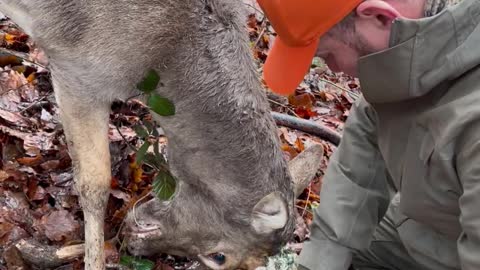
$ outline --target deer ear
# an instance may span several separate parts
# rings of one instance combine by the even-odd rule
[[[289,168],[295,188],[295,198],[297,198],[309,184],[315,176],[320,167],[324,151],[323,147],[317,144],[308,148],[288,163]]]
[[[288,211],[286,202],[278,192],[273,192],[262,199],[256,204],[253,210],[252,217],[252,222],[251,224],[257,233],[262,234],[267,234],[272,232],[278,229],[285,227],[288,217]]]

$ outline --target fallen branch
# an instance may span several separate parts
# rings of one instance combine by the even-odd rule
[[[29,239],[27,240],[20,240],[15,246],[18,250],[25,261],[42,269],[50,268],[54,268],[73,261],[83,256],[84,254],[84,244],[77,245],[58,248],[56,247],[44,245],[33,239]]]
[[[277,124],[283,126],[291,128],[298,130],[320,137],[320,138],[330,142],[337,146],[339,145],[341,139],[341,135],[337,132],[311,121],[275,112],[271,112],[272,115]]]

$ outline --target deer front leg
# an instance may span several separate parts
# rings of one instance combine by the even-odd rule
[[[62,121],[69,147],[70,154],[73,160],[75,184],[84,215],[85,225],[85,270],[100,270],[105,268],[104,251],[104,217],[108,198],[111,175],[111,170],[108,135],[108,120],[110,108],[108,103],[85,98],[82,97],[80,92],[71,92],[54,83],[57,101],[60,107]]]

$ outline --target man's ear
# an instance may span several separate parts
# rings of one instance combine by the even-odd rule
[[[377,25],[377,27],[389,27],[395,19],[403,17],[397,9],[389,3],[385,1],[379,0],[366,0],[357,6],[356,11],[357,16],[362,19],[372,19]]]
[[[285,227],[288,219],[288,211],[286,201],[282,197],[280,193],[274,192],[261,199],[256,205],[253,210],[251,224],[257,233],[262,234],[268,234],[278,229]]]

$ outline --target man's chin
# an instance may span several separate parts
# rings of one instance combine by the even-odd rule
[[[357,64],[353,62],[347,61],[345,62],[341,61],[337,61],[338,57],[337,59],[333,54],[328,54],[323,58],[325,62],[331,71],[337,73],[343,72],[345,74],[350,76],[355,77],[358,75],[357,66]]]
[[[358,77],[358,73],[357,69],[353,68],[349,69],[346,69],[344,72],[344,74],[348,75],[352,77]]]

